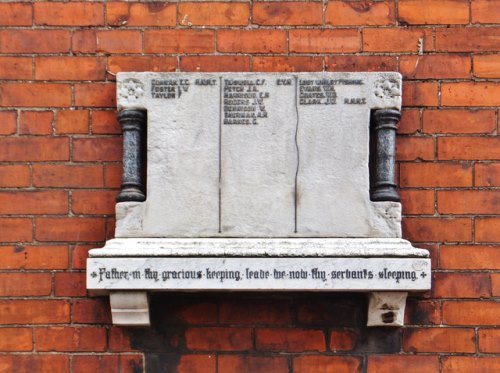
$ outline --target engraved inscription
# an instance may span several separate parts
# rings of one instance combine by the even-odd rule
[[[189,79],[167,79],[161,80],[153,79],[151,82],[151,94],[152,98],[157,99],[175,99],[181,97],[181,95],[189,90],[190,83]]]
[[[265,90],[266,84],[266,79],[223,79],[223,106],[224,116],[223,125],[255,125],[259,124],[259,119],[268,117],[265,101],[270,97],[269,92]]]

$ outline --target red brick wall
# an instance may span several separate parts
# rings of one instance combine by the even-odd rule
[[[500,372],[500,301],[500,138],[497,131],[500,99],[500,4],[499,0],[298,1],[180,2],[95,2],[2,1],[0,9],[0,372],[141,372],[144,365],[157,372],[439,372]],[[399,183],[404,206],[404,237],[432,252],[434,273],[433,290],[409,302],[404,329],[366,329],[366,300],[359,295],[339,294],[160,295],[152,298],[154,329],[124,329],[111,326],[108,299],[87,296],[84,279],[87,249],[101,246],[114,232],[114,197],[120,184],[121,137],[115,117],[115,73],[119,71],[400,71],[404,76],[404,109],[398,137]]]

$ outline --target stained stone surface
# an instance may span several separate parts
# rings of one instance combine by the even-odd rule
[[[369,194],[369,125],[371,110],[401,107],[401,76],[396,73],[118,73],[118,109],[142,109],[147,111],[147,198],[145,202],[123,202],[117,204],[117,222],[116,237],[400,237],[401,206],[395,202],[371,202]]]

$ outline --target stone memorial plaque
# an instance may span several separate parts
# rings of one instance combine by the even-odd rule
[[[109,292],[113,322],[122,325],[149,325],[148,291],[305,291],[370,291],[368,326],[402,325],[406,292],[430,290],[431,269],[428,251],[415,248],[401,237],[401,208],[394,181],[396,125],[401,115],[401,74],[393,72],[361,73],[131,73],[117,74],[117,99],[124,144],[122,189],[116,207],[116,238],[108,240],[104,248],[90,250],[87,265],[87,288],[98,293]]]
[[[117,205],[117,237],[400,237],[400,204],[393,201],[371,201],[370,196],[370,120],[376,110],[387,109],[399,110],[401,105],[401,76],[397,73],[119,73],[117,78],[118,88],[118,106],[120,110],[142,110],[147,112],[147,179],[144,202],[122,202]]]

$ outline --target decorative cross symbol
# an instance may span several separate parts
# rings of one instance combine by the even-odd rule
[[[425,278],[427,276],[425,272],[423,272],[419,275],[423,278]]]
[[[95,278],[98,276],[96,272],[95,271],[91,273],[91,275],[94,279]]]

